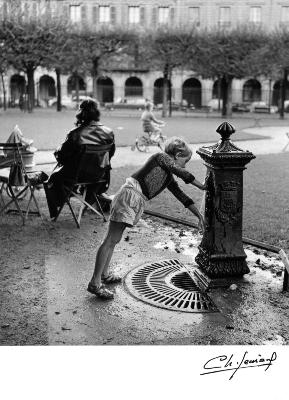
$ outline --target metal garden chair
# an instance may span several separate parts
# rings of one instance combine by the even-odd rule
[[[67,204],[78,228],[80,228],[80,222],[84,211],[88,208],[96,214],[102,217],[104,221],[107,221],[98,196],[103,193],[108,189],[110,181],[110,161],[109,152],[112,146],[113,145],[105,145],[101,146],[91,145],[82,145],[77,163],[76,172],[74,176],[64,181],[63,187],[65,192],[65,199],[53,221],[57,220],[65,204]],[[77,216],[72,206],[71,201],[72,198],[78,199],[81,204]],[[98,207],[96,208],[86,200],[88,193]]]

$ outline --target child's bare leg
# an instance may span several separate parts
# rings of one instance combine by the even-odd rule
[[[101,285],[101,277],[104,271],[108,269],[111,258],[113,254],[114,249],[116,245],[121,239],[123,233],[126,226],[124,223],[111,221],[109,224],[108,230],[103,242],[99,248],[96,256],[95,267],[93,275],[91,280],[91,284],[98,287]]]

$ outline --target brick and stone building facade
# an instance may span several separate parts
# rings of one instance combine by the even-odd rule
[[[289,0],[141,0],[45,0],[21,0],[19,5],[26,14],[36,15],[48,8],[52,15],[62,15],[76,24],[85,24],[97,28],[102,25],[135,27],[140,30],[160,26],[164,24],[171,26],[195,26],[200,29],[205,28],[222,27],[233,28],[241,24],[249,24],[262,27],[267,30],[272,30],[281,26],[289,26]],[[101,102],[111,101],[131,95],[136,95],[152,99],[156,102],[160,102],[160,92],[162,85],[162,72],[136,68],[105,71],[104,76],[98,79],[98,97]],[[193,71],[174,71],[171,80],[173,101],[179,102],[183,99],[198,106],[205,106],[213,98],[217,97],[217,84],[211,80],[207,80],[195,75]],[[255,79],[250,76],[246,79],[233,81],[233,102],[243,102],[259,100],[276,104],[279,82],[274,82],[264,78]],[[56,78],[54,72],[38,69],[35,74],[36,94],[43,105],[48,98],[55,96],[55,86]],[[23,73],[10,70],[6,78],[7,93],[10,99],[17,98],[26,79]],[[70,95],[73,90],[69,76],[62,76],[62,95]],[[1,18],[5,18],[11,1],[15,2],[18,0],[0,0],[0,8]],[[88,76],[83,76],[82,90],[87,93],[92,93],[92,79]]]

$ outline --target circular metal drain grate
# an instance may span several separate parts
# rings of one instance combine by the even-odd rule
[[[218,311],[216,307],[207,294],[203,293],[198,287],[186,270],[183,264],[176,260],[167,260],[148,264],[140,266],[131,271],[126,277],[125,282],[130,293],[137,298],[145,302],[155,306],[171,310],[186,312],[197,312],[201,313]]]

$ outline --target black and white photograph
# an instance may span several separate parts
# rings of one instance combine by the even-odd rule
[[[4,399],[81,399],[85,397],[136,400],[201,396],[219,398],[276,398],[286,393],[286,363],[289,351],[289,0],[8,0],[0,0],[0,357]]]

